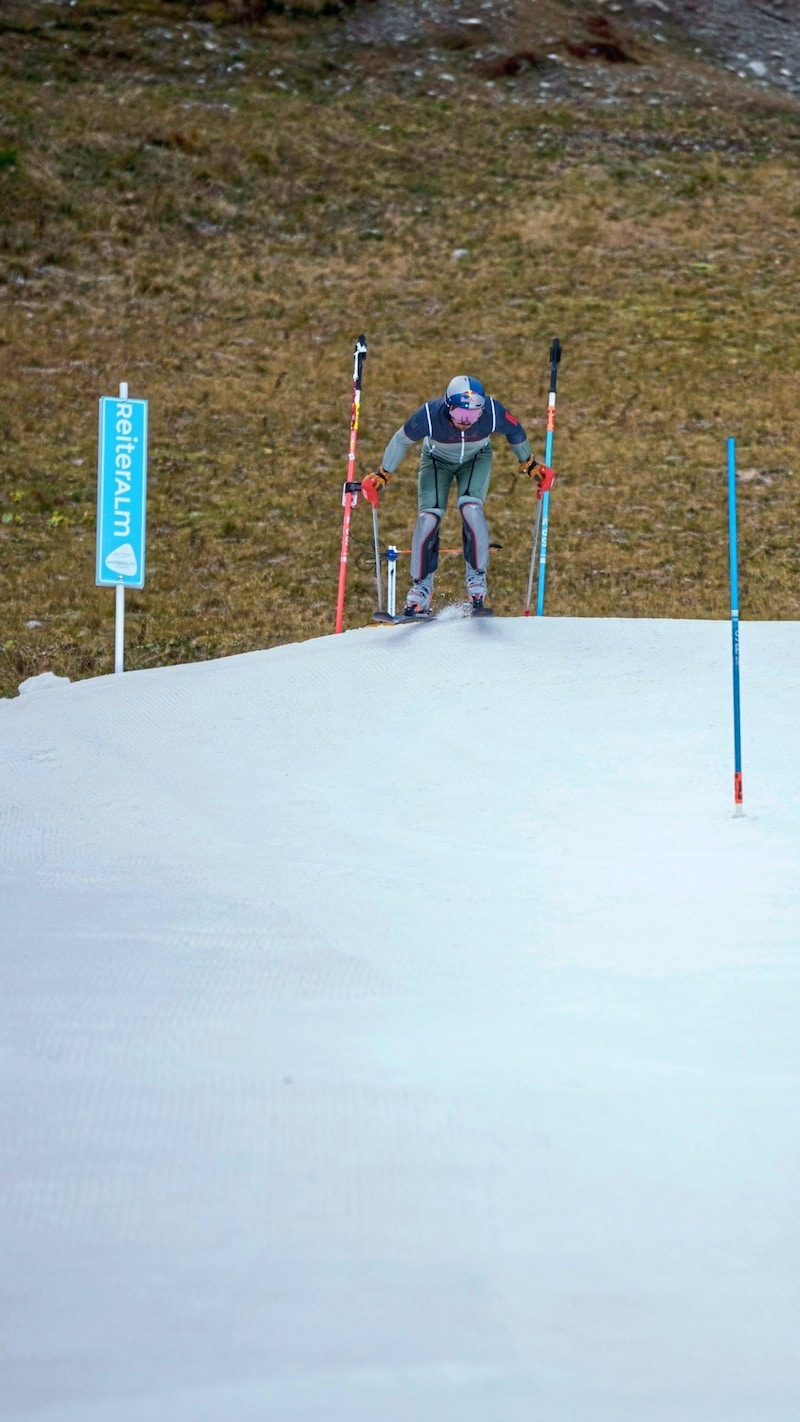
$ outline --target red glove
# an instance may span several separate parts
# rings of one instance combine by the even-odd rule
[[[377,509],[380,494],[393,476],[381,466],[378,470],[365,476],[361,482],[361,491],[364,497]]]
[[[553,486],[556,476],[555,470],[545,464],[541,464],[532,472],[531,476],[537,485],[537,499],[540,499],[544,493],[549,491]]]
[[[547,465],[537,462],[532,455],[528,460],[521,462],[520,467],[521,471],[533,479],[537,486],[537,499],[542,497],[543,493],[548,492],[552,487],[556,477],[555,471]]]

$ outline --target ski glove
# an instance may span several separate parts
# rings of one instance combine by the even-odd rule
[[[380,494],[393,476],[381,466],[378,470],[365,476],[361,482],[361,491],[364,497],[377,509]]]
[[[543,493],[548,492],[552,487],[556,477],[555,471],[550,467],[537,461],[533,455],[527,460],[520,462],[520,470],[533,479],[537,486],[537,499],[542,497]]]

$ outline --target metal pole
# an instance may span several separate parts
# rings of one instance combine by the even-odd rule
[[[351,413],[350,440],[348,458],[348,476],[343,488],[342,502],[345,510],[344,514],[340,558],[340,568],[335,627],[336,634],[342,632],[343,628],[345,592],[349,549],[351,515],[357,501],[359,486],[354,477],[361,395],[361,384],[363,364],[367,354],[366,337],[362,334],[355,343]]]
[[[387,609],[390,615],[396,616],[396,591],[398,550],[396,546],[390,545],[387,550]]]
[[[734,788],[735,816],[743,815],[743,798],[740,697],[739,597],[738,592],[738,551],[736,493],[736,463],[735,440],[732,436],[727,442],[728,456],[728,493],[730,572],[733,688],[734,748]]]
[[[115,648],[114,673],[120,673],[124,672],[124,628],[125,606],[125,589],[124,584],[118,583],[115,588]]]
[[[524,615],[530,617],[535,564],[542,518],[543,500],[537,500],[537,506],[534,530],[526,601]]]
[[[557,375],[562,352],[559,338],[554,338],[550,351],[551,375],[548,402],[546,443],[544,463],[551,466],[555,421]],[[539,567],[537,602],[537,616],[544,615],[545,588],[549,523],[549,508],[550,490],[542,494],[541,547]]]
[[[377,594],[377,611],[383,611],[382,581],[378,509],[376,505],[372,505],[373,534],[376,576]]]

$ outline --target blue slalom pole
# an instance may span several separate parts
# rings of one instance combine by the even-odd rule
[[[742,815],[743,798],[740,701],[740,657],[739,634],[738,557],[736,494],[736,462],[735,439],[731,437],[727,440],[728,458],[728,492],[731,607],[733,683],[734,746],[734,788],[735,814]]]
[[[556,390],[558,370],[562,352],[559,338],[554,338],[550,351],[551,376],[548,403],[545,456],[544,463],[551,467],[555,422]],[[537,595],[537,616],[542,616],[544,611],[546,572],[549,526],[549,510],[550,490],[542,494],[541,535],[541,549],[540,553]]]

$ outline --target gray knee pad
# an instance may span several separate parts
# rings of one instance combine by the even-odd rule
[[[412,578],[417,581],[426,577],[438,568],[439,546],[439,533],[442,515],[436,510],[422,510],[419,514],[412,538],[411,559],[410,565]]]
[[[469,497],[459,500],[458,505],[462,523],[462,546],[466,563],[476,570],[485,571],[489,560],[489,534],[482,503]]]

